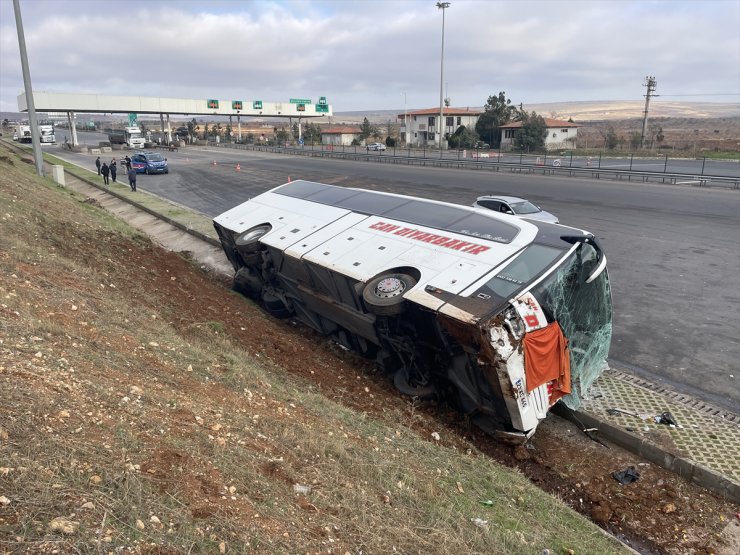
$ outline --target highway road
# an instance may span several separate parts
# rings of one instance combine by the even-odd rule
[[[496,193],[526,197],[559,216],[562,223],[591,231],[599,238],[607,253],[615,306],[614,332],[610,361],[614,365],[740,414],[740,192],[733,190],[497,172],[484,172],[305,157],[224,149],[188,148],[169,154],[170,175],[139,176],[138,187],[213,216],[257,194],[292,179],[304,179],[340,185],[411,194],[461,204],[471,204],[478,195]],[[64,152],[63,157],[94,170],[94,155]],[[48,151],[62,154],[59,147],[45,147]]]

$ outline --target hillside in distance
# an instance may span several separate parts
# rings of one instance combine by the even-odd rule
[[[566,120],[570,118],[577,122],[598,121],[615,121],[642,117],[644,109],[644,100],[627,100],[623,101],[583,101],[531,104],[523,104],[524,109],[528,112],[534,111],[543,116]],[[740,102],[700,102],[672,101],[655,99],[651,101],[649,114],[651,118],[729,118],[740,117]],[[396,116],[404,112],[403,107],[399,110],[371,110],[348,112],[337,111],[331,118],[322,118],[318,121],[331,119],[332,123],[351,123],[362,122],[366,116],[371,123],[386,123],[389,119],[395,120]],[[433,106],[409,106],[407,111],[429,108]],[[482,110],[483,106],[469,106],[471,111]],[[459,105],[453,104],[455,108],[467,108]]]

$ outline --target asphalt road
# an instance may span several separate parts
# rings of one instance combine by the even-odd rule
[[[495,193],[526,197],[557,215],[564,224],[589,230],[599,238],[607,254],[613,289],[615,316],[610,362],[658,383],[666,383],[677,389],[740,413],[740,191],[497,172],[483,172],[303,157],[222,149],[188,148],[166,155],[170,162],[170,175],[139,176],[137,187],[214,216],[257,194],[293,179],[301,179],[409,194],[462,204],[471,204],[478,195]],[[65,153],[64,157],[94,170],[93,155]]]

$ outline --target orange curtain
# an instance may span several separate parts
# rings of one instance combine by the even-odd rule
[[[571,392],[570,375],[570,361],[567,341],[559,325],[556,321],[543,328],[526,334],[524,338],[525,373],[528,393],[543,384],[556,381],[549,397],[552,403],[561,397]]]

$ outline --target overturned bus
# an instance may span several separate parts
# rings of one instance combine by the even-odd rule
[[[558,399],[577,409],[584,393],[605,367],[611,339],[612,304],[605,256],[592,234],[575,228],[518,218],[468,207],[407,196],[295,180],[253,198],[213,219],[224,250],[235,270],[234,288],[261,303],[274,317],[292,317],[364,356],[374,358],[403,394],[448,401],[489,434],[528,438]]]

